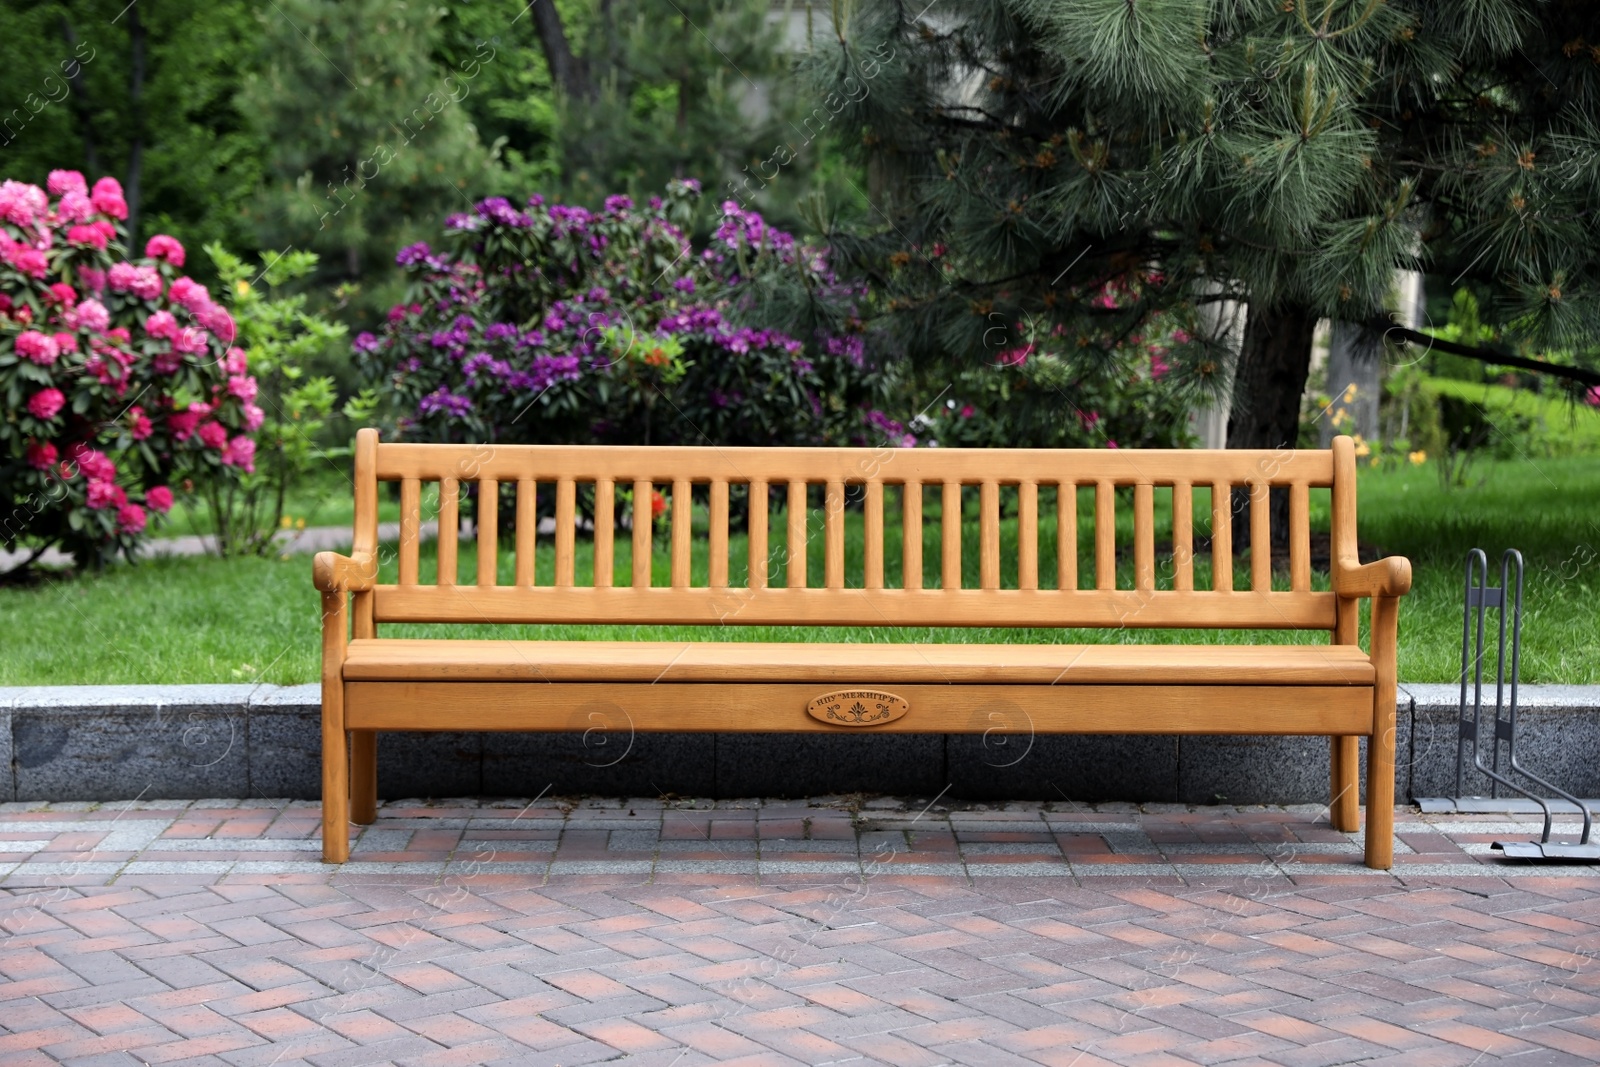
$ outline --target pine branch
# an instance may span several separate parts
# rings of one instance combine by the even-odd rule
[[[1497,348],[1466,345],[1431,336],[1378,318],[1370,327],[1392,340],[1399,340],[1447,353],[1475,359],[1488,364],[1508,366],[1565,379],[1591,387],[1600,387],[1600,372],[1518,356]]]

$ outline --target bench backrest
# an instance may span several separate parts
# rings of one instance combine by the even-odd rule
[[[378,553],[377,482],[399,481],[401,513],[397,584],[379,584],[364,607],[373,621],[981,626],[1192,627],[1335,629],[1335,594],[1312,590],[1309,489],[1333,487],[1332,556],[1355,556],[1354,460],[1347,442],[1334,450],[1045,450],[543,446],[380,443],[375,430],[361,430],[355,454],[355,552]],[[731,486],[749,487],[749,559],[767,559],[771,540],[782,541],[782,585],[771,585],[766,567],[729,573],[729,501]],[[458,527],[464,483],[477,484],[477,575],[475,584],[457,584]],[[437,583],[418,582],[422,485],[439,483]],[[1272,590],[1269,490],[1288,490],[1288,590]],[[1251,545],[1249,590],[1234,591],[1230,491],[1246,490]],[[937,486],[942,505],[938,588],[923,588],[923,491]],[[554,584],[535,585],[536,495],[554,493]],[[961,492],[974,486],[979,502],[979,583],[962,588]],[[1194,488],[1211,488],[1211,588],[1195,589]],[[709,572],[705,585],[691,585],[691,486],[709,498]],[[624,587],[612,584],[618,489],[632,493],[632,581]],[[1132,587],[1116,587],[1116,488],[1132,486]],[[594,583],[579,587],[575,568],[579,490],[594,498]],[[501,486],[515,485],[514,582],[497,583]],[[1056,513],[1056,587],[1039,588],[1039,491]],[[846,498],[862,512],[861,588],[846,587]],[[1171,490],[1173,540],[1158,584],[1154,508],[1156,492]],[[885,584],[885,513],[899,511],[903,581],[894,589]],[[1015,494],[1018,529],[1002,581],[1001,489]],[[1077,546],[1079,522],[1093,525],[1093,574],[1079,575]],[[657,548],[651,514],[654,489],[668,500],[666,546]],[[808,584],[806,545],[820,534],[824,564],[820,585]],[[670,584],[651,587],[652,553],[670,554]],[[788,505],[784,530],[768,529],[772,498]],[[1093,488],[1092,516],[1078,516],[1078,487]],[[807,488],[821,486],[821,512],[807,506]]]

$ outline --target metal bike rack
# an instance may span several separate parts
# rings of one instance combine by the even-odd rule
[[[1509,549],[1503,554],[1499,587],[1488,586],[1488,559],[1483,549],[1472,549],[1467,557],[1455,795],[1462,797],[1466,747],[1472,746],[1471,765],[1491,780],[1491,796],[1498,797],[1502,785],[1538,804],[1544,815],[1543,834],[1537,842],[1495,842],[1489,847],[1502,851],[1507,858],[1546,861],[1600,862],[1600,844],[1590,843],[1593,816],[1586,804],[1521,765],[1516,749],[1516,731],[1524,575],[1523,558],[1518,550]],[[1505,742],[1507,769],[1569,802],[1583,814],[1583,830],[1579,843],[1551,842],[1552,810],[1548,800],[1523,788],[1501,772],[1501,742]],[[1483,715],[1483,671],[1485,614],[1491,608],[1499,610],[1494,711],[1491,734]],[[1508,613],[1510,618],[1509,702],[1506,698]],[[1473,690],[1470,718],[1468,711],[1468,685],[1470,674]],[[1483,744],[1486,739],[1490,750],[1488,766],[1484,761]],[[1515,570],[1514,600],[1510,581]]]

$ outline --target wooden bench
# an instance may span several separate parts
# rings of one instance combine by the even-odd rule
[[[1343,832],[1357,829],[1358,737],[1368,737],[1366,865],[1391,866],[1398,598],[1410,588],[1410,563],[1397,556],[1361,566],[1356,549],[1356,462],[1351,439],[1340,436],[1329,451],[1104,451],[447,445],[384,443],[368,428],[356,437],[352,555],[317,554],[313,569],[324,613],[322,696],[324,860],[345,861],[350,823],[375,819],[378,731],[586,729],[590,708],[621,708],[636,731],[800,731],[987,732],[996,726],[1049,733],[1328,735],[1331,739],[1332,824]],[[1285,645],[965,644],[529,641],[380,638],[380,622],[1183,628],[1328,630],[1329,643]],[[1331,486],[1331,589],[1313,589],[1309,491]],[[399,482],[401,533],[393,582],[379,583],[378,482]],[[464,483],[477,483],[476,581],[458,584],[458,529]],[[1249,494],[1249,590],[1234,590],[1230,489]],[[1269,488],[1288,490],[1287,588],[1273,589]],[[419,579],[423,483],[438,483],[437,581]],[[1121,487],[1132,487],[1132,588],[1117,588],[1115,514]],[[936,588],[923,580],[923,493],[935,489],[942,502]],[[962,490],[978,499],[977,588],[962,586]],[[775,559],[771,567],[730,567],[730,498],[748,502],[749,559]],[[536,585],[537,503],[554,498],[553,581]],[[631,583],[614,585],[619,491],[632,494]],[[498,581],[500,497],[514,486],[514,577]],[[1079,487],[1092,491],[1093,581],[1079,582]],[[1055,587],[1040,587],[1041,505],[1056,511]],[[580,586],[575,564],[582,512],[593,514],[594,584]],[[1210,553],[1194,554],[1193,489],[1211,488]],[[1158,567],[1154,503],[1170,489],[1173,538]],[[769,507],[784,500],[784,552],[770,553]],[[1371,598],[1371,655],[1358,646],[1358,605]],[[1015,548],[1002,551],[1002,497],[1017,517]],[[696,494],[709,504],[705,547],[693,526]],[[669,584],[651,585],[656,552],[669,556]],[[861,530],[860,558],[847,558],[846,519]],[[819,537],[823,575],[807,574],[807,547]],[[885,517],[900,512],[900,545],[886,544]],[[1210,559],[1212,588],[1196,588],[1196,562]],[[664,516],[651,521],[655,486],[671,501]],[[706,583],[692,582],[694,559],[708,559]],[[659,550],[654,527],[670,531]]]

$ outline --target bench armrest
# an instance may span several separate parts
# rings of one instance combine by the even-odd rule
[[[1411,563],[1406,557],[1392,556],[1363,565],[1340,561],[1335,568],[1333,580],[1334,593],[1343,597],[1397,597],[1409,592],[1412,580]]]
[[[316,588],[324,592],[358,592],[370,590],[376,586],[377,564],[373,556],[367,553],[359,553],[352,557],[328,551],[316,553],[313,560],[313,581]]]

